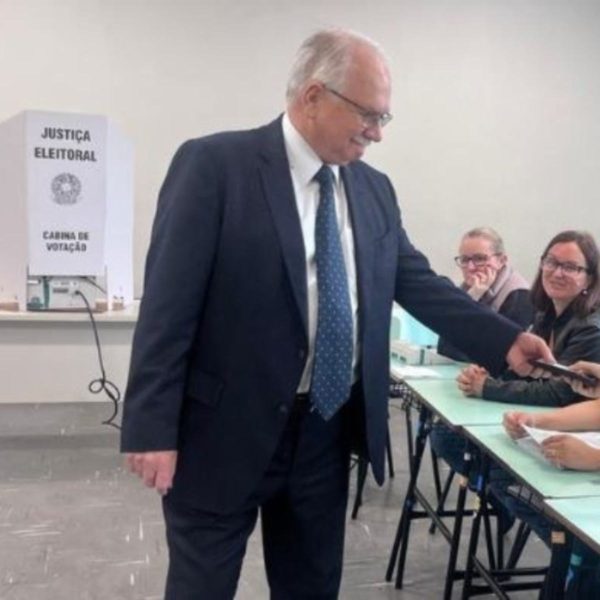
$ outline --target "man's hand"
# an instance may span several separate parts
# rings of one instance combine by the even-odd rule
[[[146,486],[156,489],[159,494],[163,496],[167,494],[172,485],[177,459],[177,451],[164,451],[133,453],[126,454],[125,462],[131,472],[137,474],[143,481]]]
[[[531,333],[522,332],[517,337],[507,354],[506,359],[511,369],[521,376],[546,376],[538,369],[539,373],[534,371],[534,368],[529,361],[536,359],[554,363],[556,361],[547,345],[543,339]]]
[[[583,361],[579,361],[569,366],[569,368],[573,371],[594,377],[599,381],[595,386],[588,386],[579,381],[566,379],[564,380],[570,384],[574,391],[583,396],[594,398],[600,397],[600,364]]]

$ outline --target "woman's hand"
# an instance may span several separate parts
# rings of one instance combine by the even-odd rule
[[[571,379],[564,378],[571,386],[574,391],[583,396],[594,398],[600,397],[600,364],[583,361],[579,361],[569,366],[569,368],[573,371],[587,375],[595,378],[598,383],[592,386],[588,386],[578,381]]]
[[[488,374],[487,370],[477,365],[470,365],[462,370],[457,379],[458,387],[466,396],[477,397],[481,397],[485,380],[487,378]]]
[[[589,471],[600,469],[600,450],[571,435],[565,434],[559,434],[546,439],[542,444],[543,454],[547,459],[558,467]]]
[[[523,425],[534,426],[534,414],[518,411],[510,411],[503,414],[503,425],[508,435],[514,440],[525,436],[527,434],[523,428]]]
[[[497,275],[497,270],[488,265],[483,268],[483,270],[474,272],[470,279],[470,286],[467,291],[467,292],[472,299],[478,301],[489,289],[493,284]]]

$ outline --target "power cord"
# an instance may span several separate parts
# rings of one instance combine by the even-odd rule
[[[114,383],[107,379],[103,361],[102,352],[97,327],[91,307],[86,297],[80,290],[75,290],[75,295],[80,295],[84,303],[92,325],[95,341],[98,356],[98,360],[101,373],[101,377],[91,381],[88,386],[88,390],[93,394],[98,394],[104,391],[111,401],[113,405],[113,411],[109,418],[103,421],[102,424],[110,426],[120,430],[121,428],[115,421],[118,414],[118,406],[121,399],[121,393],[118,387]]]
[[[95,281],[92,277],[86,276],[80,276],[79,279],[91,285],[96,288],[104,294],[106,294],[106,290]]]

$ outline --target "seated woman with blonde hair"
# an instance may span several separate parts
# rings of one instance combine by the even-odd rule
[[[488,307],[526,329],[532,322],[534,312],[529,293],[529,284],[509,263],[502,238],[495,230],[489,227],[477,227],[463,234],[455,261],[461,271],[462,279],[461,288],[474,300]],[[442,337],[438,343],[438,353],[458,361],[467,362],[471,360],[466,353],[456,348]]]

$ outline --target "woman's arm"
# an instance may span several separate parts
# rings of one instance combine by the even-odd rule
[[[556,379],[524,379],[507,372],[500,378],[494,379],[488,377],[483,383],[481,395],[484,399],[510,403],[515,403],[554,407],[565,406],[573,403],[579,400],[581,396],[580,392],[573,389],[567,382]],[[579,360],[594,362],[600,362],[600,328],[596,323],[596,319],[591,317],[582,322],[576,319],[565,326],[565,340],[560,349],[556,353],[556,359],[561,363],[567,365]]]
[[[503,421],[504,426],[510,436],[515,439],[524,435],[522,424],[542,429],[568,431],[580,430],[593,430],[600,429],[600,398],[582,402],[543,413],[532,413],[516,411],[510,411],[505,413]]]

